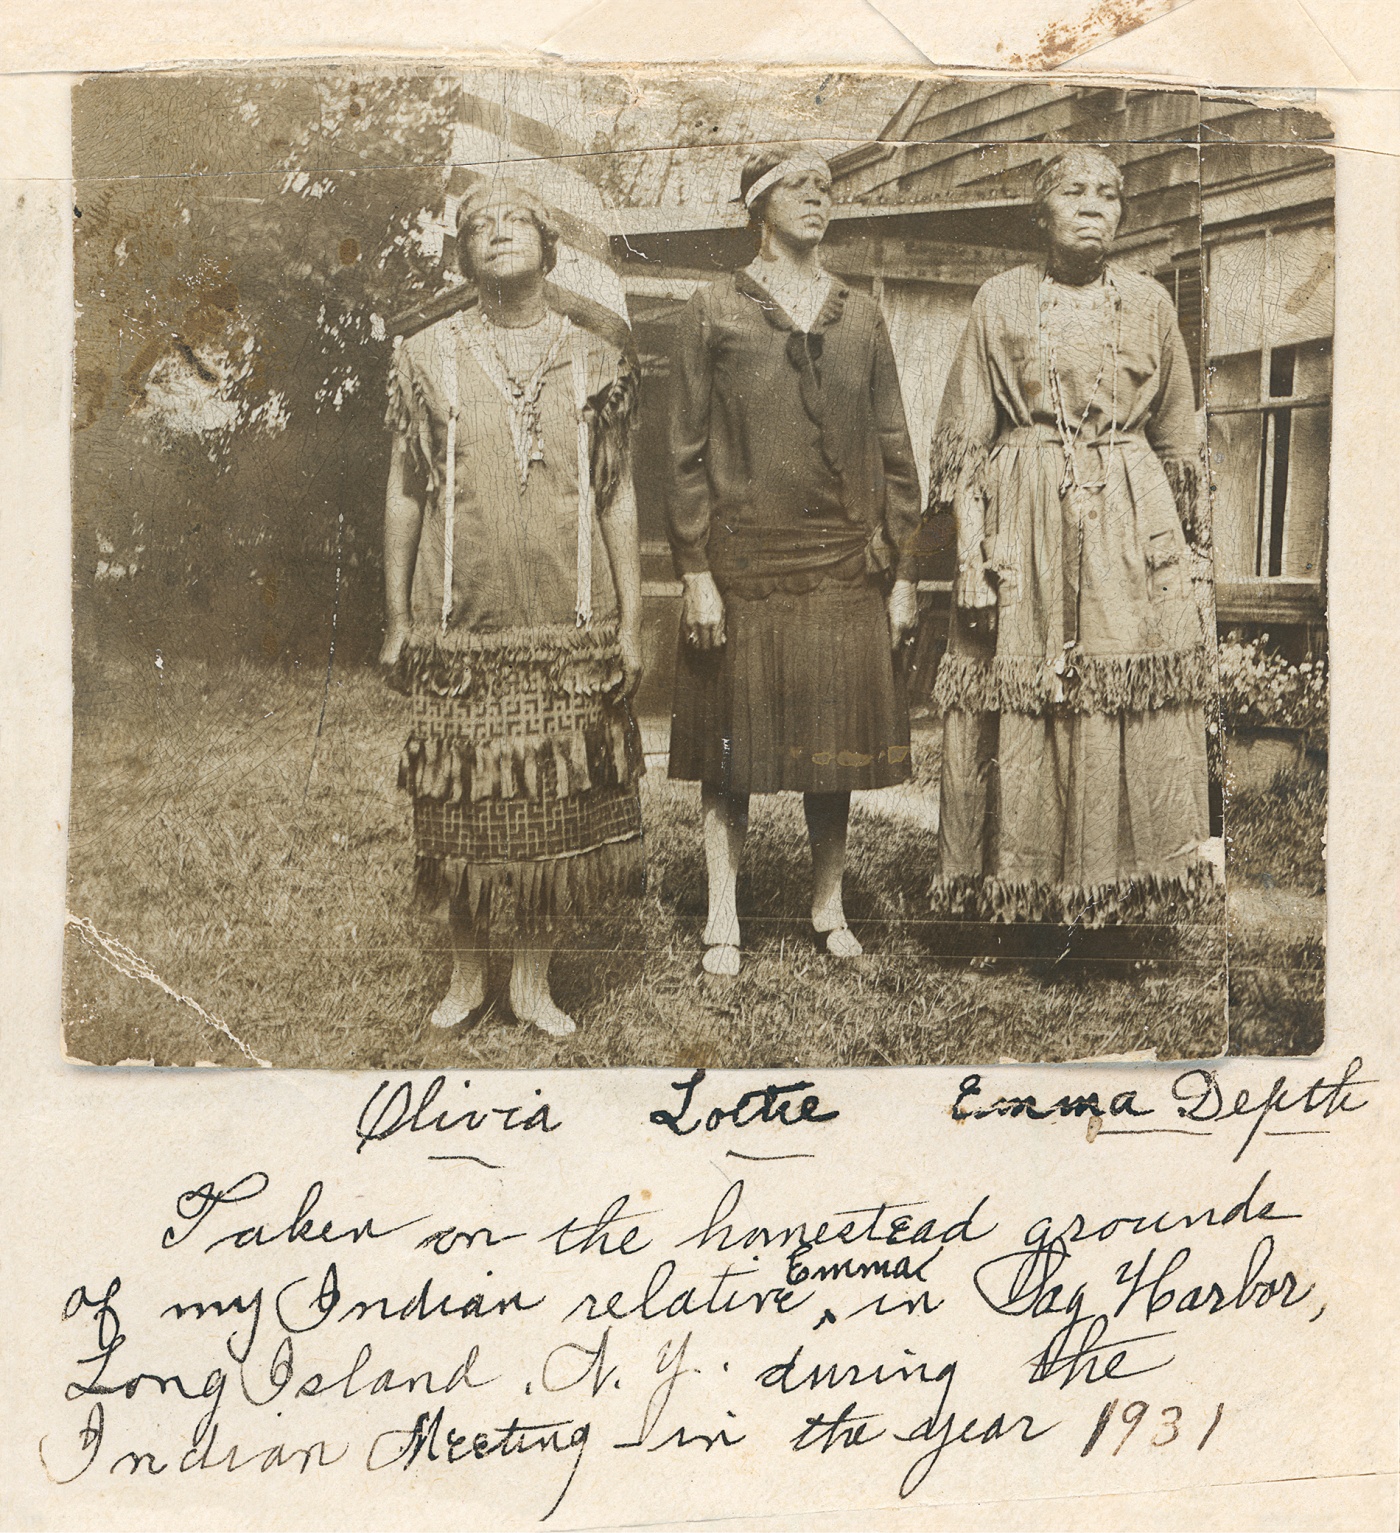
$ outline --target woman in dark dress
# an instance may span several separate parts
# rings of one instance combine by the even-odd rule
[[[704,966],[712,974],[738,973],[740,935],[734,891],[752,793],[802,791],[814,866],[812,927],[827,952],[848,959],[862,951],[846,924],[841,891],[851,790],[890,786],[909,778],[909,714],[893,654],[914,631],[918,606],[904,548],[920,523],[920,496],[892,349],[877,304],[824,271],[818,253],[831,213],[830,169],[817,154],[765,152],[748,160],[740,190],[761,245],[752,265],[697,292],[684,310],[675,364],[669,533],[684,596],[670,755],[670,776],[701,783],[709,893]]]

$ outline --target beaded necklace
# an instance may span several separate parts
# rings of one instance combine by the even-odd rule
[[[478,309],[463,324],[464,337],[476,360],[505,403],[521,490],[525,489],[531,464],[544,461],[544,444],[540,413],[540,398],[545,379],[557,357],[568,327],[563,316],[551,310],[529,330],[544,328],[546,344],[538,364],[526,376],[513,371],[503,355],[496,335],[500,329]]]
[[[1051,668],[1056,678],[1054,701],[1061,704],[1068,700],[1068,690],[1079,674],[1071,661],[1079,643],[1086,504],[1090,496],[1106,489],[1116,446],[1118,360],[1121,347],[1122,303],[1107,267],[1100,278],[1105,312],[1098,372],[1077,424],[1071,429],[1062,376],[1048,315],[1058,303],[1057,285],[1047,270],[1037,294],[1038,332],[1045,353],[1048,384],[1065,463],[1060,485],[1061,498],[1068,501],[1075,548],[1074,607],[1071,624],[1068,613],[1063,645]],[[1101,459],[1102,477],[1091,481],[1081,480],[1076,450],[1110,368],[1111,390],[1108,449]]]
[[[1065,459],[1065,468],[1060,493],[1065,496],[1075,489],[1103,489],[1107,479],[1091,483],[1080,480],[1076,448],[1097,400],[1106,372],[1111,372],[1111,407],[1109,423],[1109,452],[1103,463],[1109,464],[1116,441],[1118,365],[1121,337],[1121,301],[1107,268],[1101,277],[1105,310],[1111,304],[1114,318],[1104,326],[1099,370],[1078,422],[1071,432],[1054,338],[1047,315],[1058,305],[1057,285],[1047,271],[1041,286],[1038,307],[1038,327],[1046,355],[1049,388]]]

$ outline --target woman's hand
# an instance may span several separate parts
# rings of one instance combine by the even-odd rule
[[[619,630],[619,646],[621,654],[622,674],[621,695],[630,698],[635,692],[641,678],[643,667],[640,635],[637,626],[628,624]]]
[[[391,618],[388,623],[384,639],[379,656],[379,665],[390,669],[396,664],[408,639],[410,631],[410,622],[405,618]]]
[[[892,648],[896,650],[914,638],[918,625],[918,611],[917,588],[914,582],[907,580],[896,580],[888,598],[887,604]]]
[[[967,610],[980,611],[997,606],[997,590],[981,560],[970,560],[960,564],[955,585],[956,602],[958,607]]]
[[[682,630],[688,642],[701,652],[721,648],[726,640],[724,603],[712,574],[708,571],[684,575],[684,593],[682,617]]]
[[[996,587],[982,562],[978,559],[960,564],[955,585],[955,596],[958,609],[963,613],[967,630],[972,633],[991,635],[996,629],[998,596]]]

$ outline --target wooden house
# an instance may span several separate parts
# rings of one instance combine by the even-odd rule
[[[946,375],[977,287],[991,275],[1037,256],[1038,242],[1029,207],[1035,175],[1056,142],[1101,143],[1125,172],[1125,205],[1116,256],[1162,281],[1175,302],[1206,417],[1215,504],[1218,615],[1222,627],[1264,624],[1277,639],[1308,648],[1323,625],[1333,299],[1333,170],[1327,121],[1300,100],[1269,106],[1186,90],[1071,87],[1037,82],[931,81],[917,86],[878,137],[833,159],[835,210],[823,253],[829,268],[873,294],[883,309],[897,358],[917,458],[924,462]],[[673,609],[678,596],[664,548],[665,390],[673,318],[697,285],[749,261],[754,246],[739,208],[620,208],[621,232],[612,240],[646,374],[637,471],[649,602]],[[930,580],[925,602],[946,609],[947,585]],[[667,669],[664,641],[656,658]]]

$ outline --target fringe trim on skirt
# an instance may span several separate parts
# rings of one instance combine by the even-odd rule
[[[968,655],[948,653],[941,662],[933,691],[933,703],[940,711],[1011,712],[1037,715],[1058,707],[1075,712],[1110,714],[1147,711],[1176,704],[1205,702],[1213,696],[1211,657],[1203,644],[1186,649],[1109,657],[1087,657],[1072,651],[1063,677],[1042,659],[1022,656],[997,657],[989,663]]]
[[[519,627],[494,631],[416,628],[401,653],[391,678],[401,692],[426,692],[439,697],[494,696],[543,687],[574,696],[604,694],[620,687],[623,676],[616,623],[602,623],[586,628],[561,626]]]
[[[632,784],[642,775],[644,764],[639,733],[630,715],[604,718],[593,725],[556,734],[477,741],[411,735],[400,756],[398,785],[416,799],[425,797],[450,806],[492,798],[569,797],[595,788]]]
[[[416,859],[417,900],[426,913],[438,912],[451,899],[462,917],[473,920],[486,911],[520,932],[552,931],[610,908],[617,898],[641,896],[645,885],[645,856],[641,839],[635,838],[603,845],[571,855],[544,860],[480,864],[461,858],[419,855]]]
[[[1156,924],[1194,924],[1223,910],[1224,892],[1213,866],[1203,860],[1193,862],[1178,874],[1138,876],[1091,886],[1078,887],[965,876],[936,880],[929,891],[933,914],[957,919],[1065,925],[1092,928],[1131,923]]]
[[[399,667],[412,697],[412,726],[400,760],[399,782],[413,797],[419,903],[438,908],[447,897],[461,901],[473,919],[486,898],[521,930],[548,929],[640,887],[644,865],[638,780],[645,769],[640,732],[628,700],[617,691],[623,672],[615,628],[576,629],[561,627],[416,635]]]

